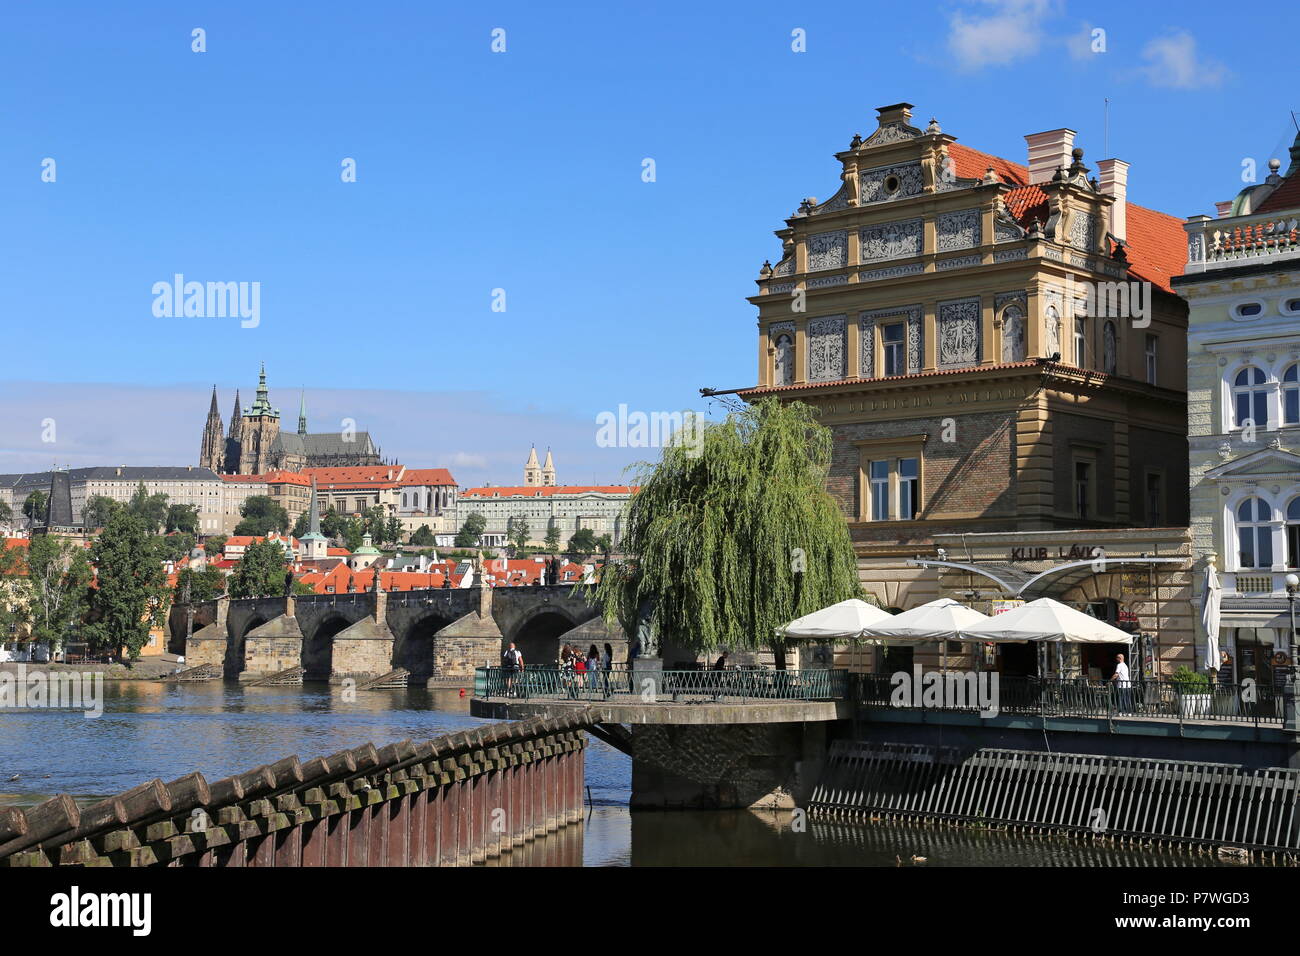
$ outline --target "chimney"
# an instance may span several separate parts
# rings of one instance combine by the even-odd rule
[[[1099,188],[1102,194],[1114,197],[1115,201],[1111,206],[1109,214],[1110,218],[1109,231],[1113,237],[1127,243],[1126,228],[1127,183],[1129,165],[1126,161],[1115,159],[1105,159],[1098,162],[1099,180]]]
[[[1230,216],[1233,203],[1230,199],[1227,201],[1220,201],[1215,203],[1218,218],[1224,218]]]
[[[1025,135],[1028,148],[1028,164],[1031,184],[1038,184],[1050,181],[1058,168],[1070,166],[1072,159],[1071,155],[1076,131],[1065,128]]]

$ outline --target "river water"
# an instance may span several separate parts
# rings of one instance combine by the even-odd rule
[[[106,681],[103,716],[88,720],[77,712],[44,709],[0,710],[0,804],[32,804],[58,792],[86,799],[121,792],[155,776],[168,781],[196,769],[213,781],[296,753],[303,761],[370,742],[378,746],[406,738],[436,736],[488,723],[469,716],[468,691],[403,689],[359,692],[346,701],[342,688],[317,685],[256,688],[229,682],[178,684]],[[591,803],[584,828],[569,828],[503,860],[506,865],[639,865],[943,866],[1214,865],[1215,859],[1188,853],[1158,854],[1126,848],[1103,847],[1062,838],[1031,838],[960,828],[800,822],[787,813],[715,812],[629,812],[631,759],[603,743],[589,737],[586,777]]]

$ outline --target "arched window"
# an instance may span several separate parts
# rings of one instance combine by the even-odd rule
[[[1252,497],[1245,500],[1237,507],[1238,564],[1241,569],[1268,569],[1273,565],[1272,546],[1271,508],[1263,499]]]
[[[1288,504],[1286,518],[1287,567],[1300,568],[1300,497],[1296,497]]]
[[[1248,420],[1258,428],[1267,428],[1267,390],[1265,386],[1266,378],[1262,370],[1250,365],[1238,372],[1233,382],[1234,424],[1238,427],[1245,427]]]
[[[1117,332],[1115,324],[1110,321],[1104,323],[1103,334],[1103,370],[1108,374],[1115,374],[1117,370]]]
[[[1002,358],[1004,362],[1017,362],[1025,359],[1027,351],[1026,347],[1024,314],[1018,305],[1010,305],[1004,310],[1002,324]]]
[[[1300,364],[1292,364],[1285,371],[1282,378],[1282,385],[1283,423],[1289,425],[1300,424]]]

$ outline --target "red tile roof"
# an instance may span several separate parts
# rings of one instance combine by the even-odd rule
[[[1264,201],[1254,213],[1269,213],[1287,210],[1295,210],[1300,209],[1300,173],[1295,173],[1283,181]]]
[[[431,468],[427,469],[407,469],[398,483],[402,486],[420,485],[427,486],[455,485],[456,483],[449,470],[442,468]]]
[[[376,466],[359,466],[306,468],[300,473],[308,478],[315,477],[318,485],[333,484],[372,484],[399,481],[405,466],[397,465],[378,465]]]
[[[948,154],[952,162],[956,175],[960,178],[969,178],[982,179],[991,166],[1003,182],[1015,185],[1024,185],[1029,183],[1029,174],[1027,168],[1004,158],[990,154],[956,143],[949,143]]]

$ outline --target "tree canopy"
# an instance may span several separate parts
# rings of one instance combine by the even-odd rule
[[[477,546],[480,538],[487,526],[486,518],[478,512],[472,512],[468,516],[456,536],[454,544],[458,548],[473,548]]]
[[[666,642],[701,653],[720,648],[771,648],[783,668],[786,645],[775,629],[802,615],[861,594],[855,558],[844,515],[825,487],[833,440],[830,431],[816,422],[813,407],[768,398],[704,426],[701,445],[669,444],[657,465],[642,465],[638,493],[630,499],[622,548],[628,560],[605,569],[588,595],[610,623],[618,622],[633,634],[642,608],[650,608],[650,622]]]
[[[91,591],[90,622],[85,629],[91,645],[97,649],[112,651],[125,647],[131,660],[138,658],[140,649],[147,643],[150,627],[163,623],[170,595],[156,540],[152,538],[145,519],[123,509],[114,513],[92,547],[92,559],[97,569],[96,588]]]
[[[235,528],[235,535],[265,536],[272,531],[286,532],[290,525],[288,514],[285,508],[269,496],[263,495],[257,495],[248,497],[241,507],[240,513],[243,518]]]
[[[275,541],[263,540],[251,543],[245,550],[237,568],[228,580],[229,594],[234,598],[279,596],[285,594],[285,577],[287,570],[287,555],[284,547]]]

